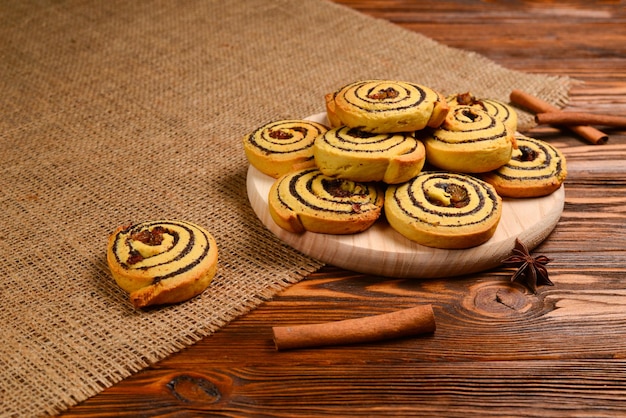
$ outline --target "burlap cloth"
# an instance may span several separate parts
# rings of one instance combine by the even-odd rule
[[[364,78],[385,78],[415,81],[449,93],[471,91],[480,96],[507,100],[511,88],[521,88],[559,106],[566,103],[569,79],[509,71],[474,53],[448,48],[422,36],[321,0],[110,1],[42,1],[4,0],[0,6],[0,324],[0,410],[3,416],[33,416],[58,413],[149,365],[205,337],[320,267],[320,263],[283,245],[261,225],[248,204],[245,186],[247,164],[239,138],[253,128],[272,119],[302,117],[323,111],[323,95],[345,83]],[[109,275],[105,257],[106,238],[119,224],[165,218],[183,219],[201,224],[216,237],[220,251],[219,271],[210,288],[199,297],[180,305],[142,311],[135,310]],[[529,115],[521,114],[522,127],[532,124]]]

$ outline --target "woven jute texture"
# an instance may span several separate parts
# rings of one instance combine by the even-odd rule
[[[321,267],[321,263],[282,245],[256,218],[246,197],[246,161],[240,138],[250,130],[270,120],[302,117],[324,111],[323,95],[348,82],[369,77],[414,81],[450,93],[470,91],[479,96],[507,100],[511,88],[523,89],[561,107],[566,103],[570,79],[526,74],[505,69],[475,53],[448,48],[422,36],[321,0],[172,0],[43,1],[4,0],[0,6],[0,333],[0,414],[7,417],[55,414],[93,395],[137,371],[201,339]],[[204,294],[184,303],[155,309],[135,310],[111,277],[105,260],[106,238],[118,225],[156,219],[181,219],[197,223],[215,235],[220,253],[217,276]],[[522,129],[533,123],[528,114],[521,114]]]

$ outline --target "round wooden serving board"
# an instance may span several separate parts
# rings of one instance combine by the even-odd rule
[[[448,250],[425,247],[407,239],[390,227],[383,216],[369,230],[353,235],[331,235],[306,232],[302,234],[295,234],[282,229],[271,218],[268,208],[268,192],[275,180],[250,166],[247,175],[247,191],[249,200],[254,211],[263,224],[282,241],[305,254],[331,265],[358,272],[375,275],[403,278],[425,278],[448,277],[477,272],[498,266],[501,260],[509,256],[518,237],[531,251],[548,236],[559,221],[564,205],[564,187],[545,197],[527,199],[504,199],[502,216],[494,236],[487,242],[477,247],[460,250]],[[306,118],[328,124],[325,113]]]

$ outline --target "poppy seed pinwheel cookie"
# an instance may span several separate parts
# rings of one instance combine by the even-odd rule
[[[423,172],[405,184],[389,186],[386,191],[384,209],[387,220],[392,228],[407,238],[425,246],[444,249],[462,249],[477,246],[489,240],[494,234],[502,214],[502,200],[491,185],[469,175],[445,172]]]
[[[159,220],[118,227],[109,237],[107,248],[107,261],[113,277],[119,286],[130,294],[130,299],[134,306],[138,308],[154,305],[177,303],[187,300],[203,292],[208,286],[215,275],[217,270],[218,250],[214,238],[204,229],[190,222],[169,220]]]
[[[507,129],[502,121],[494,117],[484,110],[469,106],[458,106],[452,108],[441,127],[433,130],[423,137],[427,161],[438,168],[454,172],[469,173],[481,173],[494,170],[505,164],[510,160],[513,148],[514,134]]]
[[[277,178],[284,174],[296,169],[314,165],[312,148],[315,140],[318,136],[329,129],[325,125],[308,120],[289,119],[269,122],[243,137],[244,150],[248,161],[261,172],[272,177]]]
[[[362,131],[358,129],[343,126],[329,130],[317,138],[314,145],[314,158],[317,166],[322,173],[328,176],[362,182],[381,181],[390,184],[400,183],[408,180],[418,174],[424,166],[425,158],[425,148],[421,141],[417,140],[412,133],[382,133],[378,134]]]
[[[438,92],[428,87],[409,82],[388,80],[365,80],[351,83],[339,89],[330,96],[325,96],[327,112],[330,121],[333,126],[343,125],[369,132],[380,133],[409,132],[423,129],[427,127],[438,127],[443,121],[449,107],[444,97]]]
[[[329,234],[350,234],[367,230],[381,215],[384,198],[384,192],[374,183],[363,183],[329,177],[324,175],[316,168],[310,168],[289,173],[276,180],[270,189],[268,197],[269,212],[276,224],[285,230],[296,233],[302,233],[306,231]]]
[[[558,149],[547,143],[518,133],[516,137],[518,149],[513,151],[512,157],[508,163],[494,171],[481,175],[482,179],[494,186],[499,195],[506,197],[520,198],[537,197],[548,195],[557,190],[565,180],[567,174],[566,161],[564,156]]]
[[[518,119],[517,114],[513,107],[507,104],[497,100],[488,98],[482,99],[475,97],[472,93],[466,92],[447,97],[447,101],[451,108],[458,106],[469,106],[478,108],[484,110],[491,115],[498,119],[500,119],[511,133],[515,133],[517,129],[517,123]]]

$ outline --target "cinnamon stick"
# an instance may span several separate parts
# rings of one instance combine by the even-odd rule
[[[562,125],[592,125],[601,126],[622,127],[626,127],[626,117],[582,112],[559,111],[555,112],[550,111],[550,112],[537,113],[534,120],[539,124]]]
[[[285,350],[297,348],[316,347],[370,342],[434,332],[436,328],[434,313],[431,305],[424,305],[389,313],[353,319],[324,323],[289,326],[272,327],[276,350]]]
[[[510,94],[510,98],[511,102],[527,109],[537,114],[539,113],[560,112],[560,109],[538,98],[520,90],[515,89]],[[582,124],[581,124],[567,126],[567,128],[592,144],[603,144],[607,142],[608,136],[603,132],[591,126]]]

